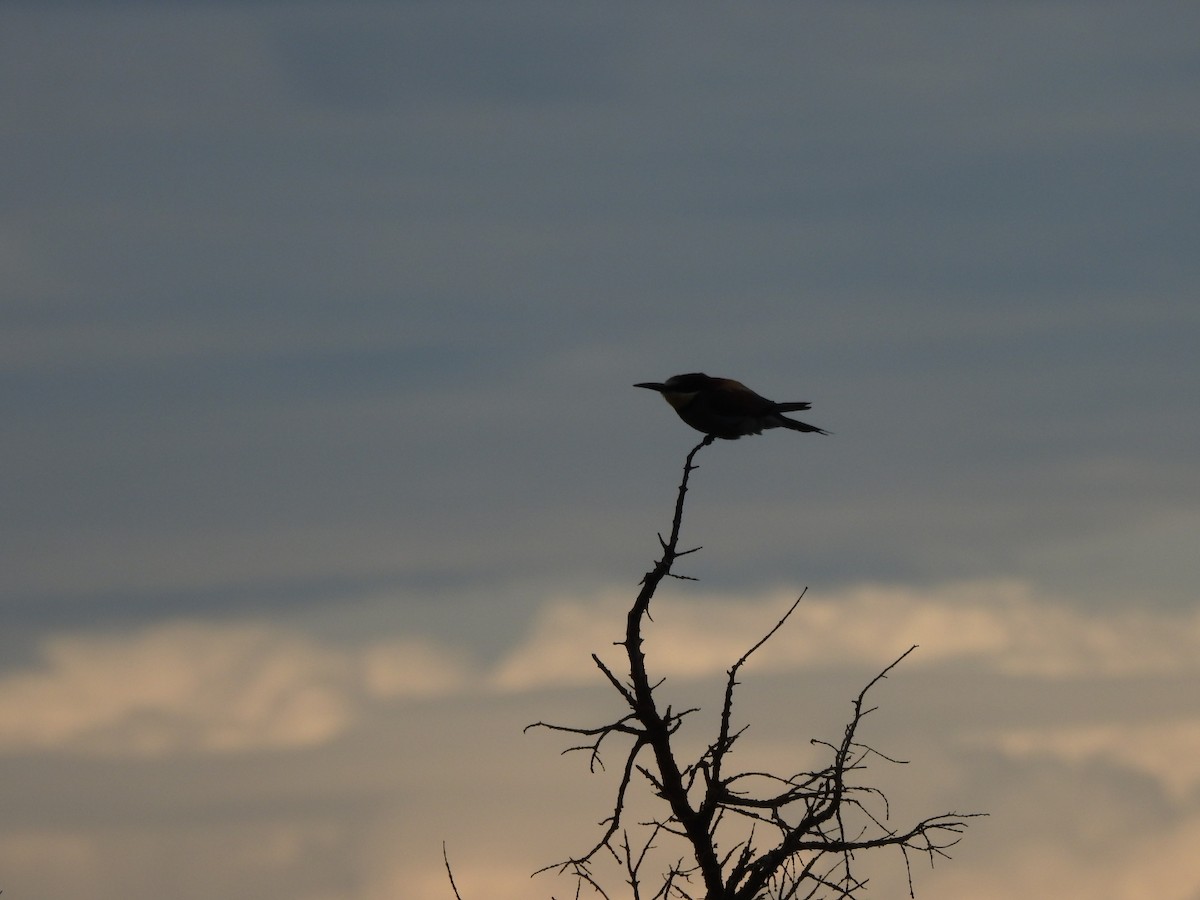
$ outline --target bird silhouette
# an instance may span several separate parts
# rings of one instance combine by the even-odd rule
[[[766,399],[739,382],[731,379],[711,377],[700,372],[672,376],[664,383],[647,382],[633,385],[659,392],[686,424],[707,435],[732,440],[744,435],[759,434],[765,430],[780,427],[803,432],[813,432],[824,435],[830,434],[821,428],[786,417],[781,413],[810,409],[808,402],[791,402],[779,403]]]

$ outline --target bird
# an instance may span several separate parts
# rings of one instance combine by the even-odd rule
[[[658,391],[687,425],[711,437],[733,440],[745,435],[761,434],[764,430],[781,427],[793,430],[828,435],[827,430],[786,417],[782,413],[808,409],[812,404],[805,402],[791,402],[779,403],[766,399],[741,383],[732,379],[712,377],[702,373],[689,373],[672,376],[665,383],[651,382],[639,383],[632,386]]]

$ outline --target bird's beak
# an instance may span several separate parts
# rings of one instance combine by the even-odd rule
[[[633,386],[657,391],[661,393],[666,389],[666,385],[662,383],[638,383],[633,385]]]

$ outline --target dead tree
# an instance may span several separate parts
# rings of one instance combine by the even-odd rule
[[[601,750],[606,741],[624,739],[628,744],[611,814],[603,821],[601,838],[583,854],[538,870],[574,874],[581,888],[610,899],[595,866],[604,860],[615,861],[635,900],[744,900],[859,897],[866,882],[855,878],[855,854],[892,846],[903,855],[913,896],[910,856],[916,852],[933,862],[957,842],[973,814],[947,813],[926,818],[904,829],[888,825],[887,800],[879,790],[856,783],[869,758],[898,763],[870,748],[858,738],[870,690],[915,648],[911,648],[872,679],[854,699],[851,717],[838,741],[812,741],[829,756],[824,768],[787,775],[731,770],[731,753],[745,729],[734,726],[733,703],[739,672],[753,654],[782,627],[804,597],[798,598],[776,624],[728,669],[717,735],[693,761],[681,761],[676,737],[686,717],[699,710],[659,705],[661,681],[652,680],[643,650],[642,628],[655,592],[665,577],[686,578],[671,571],[677,559],[701,548],[678,550],[685,497],[696,454],[713,440],[711,435],[691,450],[686,459],[668,539],[658,535],[663,554],[644,578],[627,618],[623,646],[628,662],[628,677],[619,676],[594,653],[592,659],[623,702],[626,712],[614,721],[594,728],[537,722],[526,728],[544,728],[583,739],[562,752],[586,751],[593,771],[601,764]],[[631,826],[626,822],[629,791],[643,779],[663,805],[655,818]],[[651,878],[645,871],[652,851],[669,840],[680,842],[681,854]]]

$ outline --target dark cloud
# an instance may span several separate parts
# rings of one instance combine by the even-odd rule
[[[1147,546],[1173,547],[1196,505],[1194,383],[1196,180],[1192,149],[1198,76],[1190,9],[1149,15],[1120,6],[999,4],[987,10],[763,7],[740,11],[437,4],[310,6],[202,2],[164,10],[136,4],[5,6],[0,111],[10,179],[0,241],[7,291],[2,310],[7,608],[79,609],[96,595],[86,622],[229,608],[228,596],[292,585],[306,609],[326,584],[515,585],[526,578],[632,579],[662,525],[689,431],[630,383],[696,369],[742,378],[771,396],[810,400],[828,441],[771,436],[708,450],[689,523],[708,548],[696,564],[722,583],[993,576],[1026,566],[1066,591],[1093,591],[1103,571],[1138,571]],[[1180,600],[1191,571],[1173,549],[1155,558],[1168,570],[1142,593]]]
[[[539,4],[521,4],[501,10],[484,3],[454,10],[430,4],[408,4],[387,8],[358,6],[333,19],[322,14],[284,22],[274,44],[297,99],[343,112],[400,111],[446,102],[517,107],[602,101],[616,95],[621,84],[619,62],[625,42],[617,19],[584,7],[554,10]]]

